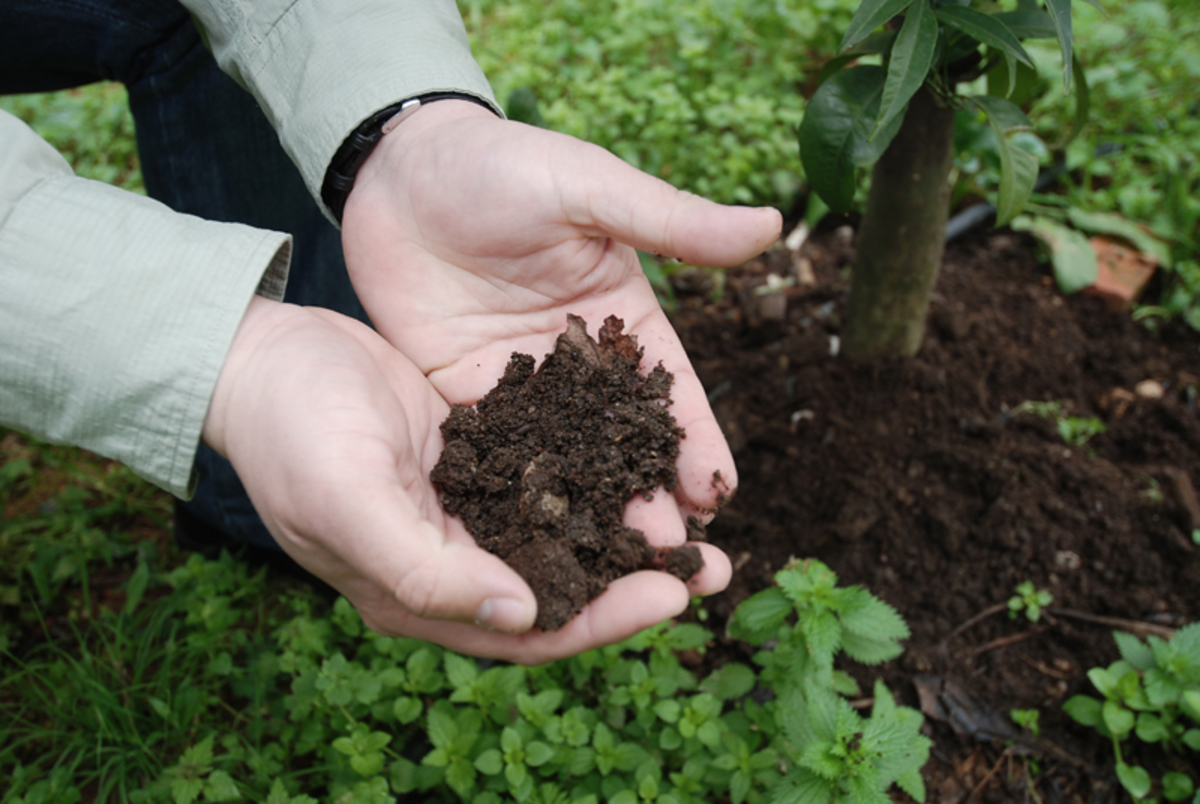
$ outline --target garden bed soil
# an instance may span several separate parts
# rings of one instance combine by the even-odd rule
[[[1200,423],[1195,406],[1200,384],[1200,338],[1175,323],[1152,332],[1093,297],[1060,295],[1029,238],[1007,232],[983,233],[949,246],[931,306],[925,342],[917,358],[851,365],[835,355],[853,255],[853,232],[845,226],[811,239],[797,252],[781,246],[721,277],[688,268],[672,279],[679,300],[673,318],[734,452],[741,480],[735,497],[708,529],[708,539],[729,553],[736,569],[730,589],[709,600],[710,625],[718,632],[738,602],[766,585],[791,556],[820,558],[847,584],[861,584],[900,610],[913,632],[902,657],[879,668],[846,666],[865,688],[879,674],[905,703],[923,709],[935,746],[925,770],[930,802],[1125,801],[1114,775],[1111,743],[1067,719],[1060,706],[1075,693],[1093,693],[1085,673],[1117,659],[1112,623],[1163,634],[1200,616],[1200,551],[1191,538],[1200,523]],[[1101,421],[1107,430],[1078,445],[1065,443],[1055,422],[1020,408],[1026,402],[1061,402],[1063,415]],[[1016,586],[1027,579],[1054,595],[1051,611],[1035,623],[1003,611]],[[1144,764],[1156,779],[1181,759],[1126,744],[1126,761]],[[1040,710],[1041,737],[1020,734],[1008,715],[1013,708]],[[720,637],[706,661],[749,660],[745,647]]]

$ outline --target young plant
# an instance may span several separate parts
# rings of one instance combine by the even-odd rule
[[[1015,135],[1033,128],[1028,116],[1010,98],[1021,84],[1036,80],[1036,67],[1020,40],[1057,37],[1062,55],[1064,89],[1084,89],[1083,72],[1074,56],[1071,0],[1045,0],[1045,11],[1036,0],[1018,0],[1010,11],[988,0],[862,0],[842,39],[839,56],[825,66],[824,81],[809,102],[799,133],[802,162],[813,190],[835,211],[846,211],[854,204],[858,168],[873,167],[871,184],[859,232],[842,351],[851,361],[882,356],[912,356],[920,349],[929,297],[942,260],[951,189],[948,179],[954,156],[954,123],[957,110],[970,108],[986,116],[999,146],[1001,173],[996,202],[998,225],[1008,223],[1022,209],[1033,190],[1038,171],[1038,159],[1015,143]],[[988,94],[960,94],[960,89],[991,73]],[[882,66],[856,63],[865,56],[881,56]]]
[[[1200,622],[1180,628],[1169,641],[1151,635],[1145,644],[1132,635],[1119,632],[1113,633],[1122,658],[1105,668],[1093,668],[1088,673],[1089,679],[1104,700],[1085,695],[1075,695],[1063,705],[1067,714],[1083,725],[1091,727],[1112,740],[1118,779],[1135,800],[1145,799],[1152,792],[1153,780],[1143,767],[1126,763],[1120,744],[1132,735],[1144,743],[1159,743],[1166,750],[1175,752],[1192,751],[1200,760]],[[1161,779],[1161,793],[1169,802],[1189,799],[1196,787],[1195,780],[1184,772],[1169,772]]]
[[[878,664],[898,656],[903,649],[898,642],[910,635],[909,629],[895,609],[859,586],[837,587],[837,574],[819,560],[811,559],[802,561],[793,560],[775,576],[776,585],[754,595],[739,606],[731,624],[731,632],[753,645],[760,645],[770,639],[778,640],[774,648],[756,655],[755,661],[764,666],[763,679],[780,688],[808,678],[853,695],[858,689],[849,675],[834,670],[833,662],[837,653],[844,651],[849,658],[868,665]]]
[[[894,783],[917,801],[924,801],[925,789],[920,770],[928,757],[931,741],[918,732],[924,719],[916,710],[898,705],[882,682],[875,682],[874,702],[870,718],[864,718],[831,689],[810,681],[803,689],[795,687],[790,690],[780,709],[780,718],[796,767],[771,791],[771,800],[779,803],[795,801],[858,804],[884,804],[891,800],[886,792]]]
[[[1008,603],[1009,617],[1015,619],[1022,611],[1030,622],[1037,622],[1040,618],[1043,609],[1053,603],[1053,595],[1047,590],[1036,588],[1032,582],[1027,580],[1016,587],[1014,596],[1009,599]]]

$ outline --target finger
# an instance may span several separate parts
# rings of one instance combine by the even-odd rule
[[[687,581],[687,587],[691,596],[706,596],[719,593],[728,587],[732,576],[732,565],[727,555],[721,550],[713,545],[705,543],[693,543],[701,552],[704,563],[702,569]]]
[[[608,236],[648,252],[677,258],[692,264],[722,267],[735,266],[763,252],[780,237],[783,216],[773,208],[723,206],[682,191],[629,165],[603,149],[595,148],[587,151],[582,167],[575,153],[571,171],[563,174],[583,176],[576,195],[566,199],[568,213],[577,225],[594,226]]]
[[[686,542],[686,533],[685,520],[674,497],[660,486],[649,500],[637,495],[625,505],[623,522],[626,526],[641,531],[652,546],[659,547],[673,547],[681,545]]]
[[[380,590],[385,590],[402,610],[421,619],[475,623],[516,634],[531,629],[537,609],[532,592],[520,576],[499,558],[464,540],[448,539],[445,532],[417,514],[411,501],[398,491],[378,493],[358,495],[353,506],[353,533],[337,541],[338,558]]]
[[[632,329],[644,351],[643,371],[659,362],[674,376],[670,412],[686,435],[681,441],[677,469],[678,486],[674,495],[684,504],[703,511],[713,511],[730,498],[737,485],[737,470],[727,442],[708,401],[706,393],[675,331],[661,310],[657,309]]]
[[[661,572],[643,571],[619,579],[560,630],[552,632],[535,631],[518,635],[501,633],[457,623],[436,623],[404,617],[371,626],[386,633],[396,633],[432,641],[464,654],[485,658],[493,658],[528,665],[539,665],[624,640],[642,630],[679,614],[686,608],[690,599],[688,588],[676,578]]]

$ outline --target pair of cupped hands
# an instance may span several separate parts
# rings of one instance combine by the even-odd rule
[[[672,412],[686,432],[678,462],[678,487],[628,504],[625,520],[658,546],[683,544],[688,515],[710,516],[717,504],[714,472],[736,487],[734,461],[689,360],[641,270],[635,248],[709,266],[733,266],[763,251],[778,237],[782,220],[776,210],[721,206],[675,189],[597,147],[570,137],[504,120],[469,102],[446,100],[423,107],[382,139],[361,169],[345,206],[342,240],[351,280],[377,331],[332,312],[254,299],[239,328],[216,387],[204,428],[205,441],[230,459],[270,532],[293,559],[346,596],[374,631],[420,638],[469,654],[536,665],[620,640],[686,609],[690,597],[721,591],[732,576],[729,560],[717,547],[700,544],[706,566],[686,584],[663,572],[641,571],[620,579],[559,632],[531,630],[537,605],[526,583],[500,559],[478,548],[460,521],[442,510],[428,475],[443,448],[439,428],[452,403],[472,404],[492,388],[514,351],[544,357],[573,312],[594,326],[616,314],[645,350],[644,366],[662,365],[675,375]]]

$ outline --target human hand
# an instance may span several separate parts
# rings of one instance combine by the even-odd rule
[[[493,386],[514,351],[540,357],[550,351],[570,312],[582,316],[594,329],[609,315],[618,315],[645,350],[645,366],[661,362],[675,377],[672,412],[688,435],[681,445],[676,493],[630,504],[626,523],[641,530],[658,546],[685,542],[685,519],[692,514],[706,519],[737,483],[733,459],[689,360],[640,268],[634,247],[697,264],[730,267],[761,252],[778,237],[782,221],[776,210],[724,207],[682,192],[635,169],[604,150],[570,137],[499,119],[472,103],[446,99],[420,109],[382,140],[361,169],[343,213],[343,243],[353,285],[379,332],[415,363],[447,401],[471,404]],[[729,576],[728,559],[718,553],[712,572]]]
[[[204,427],[204,441],[231,460],[269,531],[291,557],[346,596],[371,628],[383,634],[418,637],[469,654],[535,665],[620,640],[680,612],[688,603],[689,589],[665,573],[644,571],[622,578],[559,632],[529,632],[537,607],[526,583],[498,558],[478,548],[459,520],[444,514],[428,477],[443,447],[438,427],[449,407],[418,369],[367,327],[330,311],[286,305],[255,297],[240,326],[217,383]],[[697,581],[700,594],[724,580],[701,574]]]

